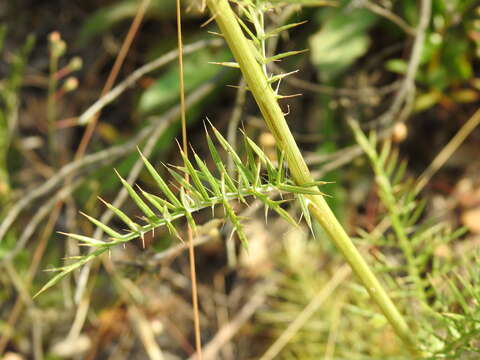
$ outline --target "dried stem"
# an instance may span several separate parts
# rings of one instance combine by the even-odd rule
[[[180,98],[182,137],[183,152],[188,159],[188,147],[187,134],[186,115],[185,92],[183,62],[183,47],[181,21],[181,13],[180,0],[176,0],[176,9],[178,44],[179,77],[180,89]],[[193,237],[193,232],[190,224],[187,224],[188,231],[189,257],[191,282],[192,288],[192,299],[194,322],[195,338],[196,350],[198,355],[198,359],[201,360],[202,358],[201,333],[199,312],[195,262],[195,255]],[[188,182],[189,178],[187,172],[184,179]]]

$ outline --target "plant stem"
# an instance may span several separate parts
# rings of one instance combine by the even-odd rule
[[[48,135],[47,133],[48,140],[49,154],[52,164],[56,165],[56,146],[55,131],[56,109],[56,98],[57,80],[56,73],[58,69],[58,56],[52,51],[50,58],[50,70],[48,86],[47,109],[47,123]]]
[[[236,17],[227,0],[207,0],[207,4],[232,52],[240,67],[249,89],[252,93],[269,128],[275,138],[280,149],[284,151],[291,174],[296,183],[300,185],[314,181],[300,151],[290,131],[278,102],[278,97],[274,92],[253,53],[249,41],[244,35],[237,21]],[[343,254],[355,273],[360,279],[373,299],[386,317],[399,337],[412,349],[416,347],[412,334],[406,322],[384,289],[335,216],[323,197],[318,195],[312,196],[307,197],[310,203],[309,208],[314,217],[323,228]]]
[[[352,119],[349,123],[359,144],[363,149],[370,160],[375,176],[376,182],[380,190],[379,195],[383,203],[387,209],[391,224],[405,257],[409,276],[414,283],[416,293],[418,297],[426,307],[427,303],[425,288],[416,263],[415,252],[412,243],[407,235],[405,227],[401,220],[401,213],[399,208],[402,205],[398,203],[394,195],[394,187],[385,169],[388,156],[383,156],[384,153],[388,155],[389,151],[384,152],[384,148],[380,156],[376,150],[376,141],[369,140],[360,128],[359,124]],[[386,145],[389,150],[390,145]]]
[[[189,249],[189,259],[192,294],[192,301],[194,321],[195,344],[198,360],[202,360],[202,355],[201,332],[198,298],[195,259],[195,253],[193,239],[193,229],[188,222],[187,227]],[[177,35],[178,43],[179,76],[180,94],[181,120],[183,152],[188,159],[187,121],[186,116],[185,92],[183,58],[183,46],[181,20],[181,7],[180,0],[176,0]],[[188,173],[185,173],[185,179],[188,184],[189,181],[189,177]]]
[[[0,205],[3,205],[7,200],[9,196],[10,190],[10,185],[8,169],[7,164],[8,140],[8,127],[5,114],[0,110],[0,200]]]

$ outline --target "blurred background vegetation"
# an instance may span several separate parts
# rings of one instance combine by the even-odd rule
[[[43,270],[67,264],[70,258],[89,251],[57,232],[93,234],[95,229],[78,211],[109,221],[109,214],[96,197],[115,203],[134,218],[136,208],[121,198],[121,184],[113,170],[147,190],[154,185],[138,163],[137,145],[155,163],[178,163],[181,159],[175,139],[180,138],[178,68],[176,58],[177,35],[174,0],[27,1],[19,0],[0,3],[0,346],[3,359],[185,359],[194,355],[188,260],[184,245],[165,230],[146,235],[145,242],[130,243],[80,270],[37,298],[31,298],[53,275]],[[322,188],[333,208],[401,308],[408,313],[418,336],[426,339],[431,349],[440,343],[448,345],[432,351],[431,358],[476,359],[480,354],[480,273],[476,266],[480,236],[480,132],[476,130],[480,93],[480,7],[476,0],[332,0],[273,0],[274,9],[265,14],[266,29],[306,21],[304,25],[285,31],[267,45],[267,54],[308,48],[308,52],[272,64],[270,73],[299,71],[281,82],[281,94],[303,94],[281,102],[294,135],[316,179],[332,182]],[[343,265],[343,259],[317,227],[313,238],[304,224],[295,229],[273,214],[266,220],[254,202],[245,212],[249,252],[230,239],[231,225],[222,221],[222,213],[200,212],[196,221],[202,225],[196,252],[203,341],[208,359],[411,359],[361,287]],[[214,34],[216,27],[194,2],[183,1],[183,34],[189,141],[201,157],[208,152],[203,129],[206,117],[242,153],[241,128],[275,159],[275,145],[237,71],[210,63],[232,61],[228,48]],[[374,181],[380,170],[392,178],[392,191],[401,206],[410,206],[403,226],[416,242],[412,250],[421,262],[421,277],[429,282],[426,301],[441,315],[414,325],[420,310],[404,273],[402,251],[386,218],[389,211],[381,185]],[[373,130],[391,145],[389,161],[383,170],[365,156],[347,123],[354,118],[365,132]],[[104,86],[113,72],[115,97],[89,110],[109,89]],[[117,74],[115,68],[123,50],[127,51]],[[301,210],[291,205],[288,210],[299,219]],[[443,160],[433,161],[442,150],[449,154]],[[298,329],[288,326],[299,319]],[[130,34],[131,45],[124,47]]]

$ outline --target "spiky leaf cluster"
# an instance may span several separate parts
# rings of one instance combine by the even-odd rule
[[[180,238],[175,221],[184,217],[195,233],[197,227],[193,214],[207,208],[213,208],[218,205],[223,207],[225,217],[231,221],[234,230],[244,246],[247,246],[247,241],[240,218],[230,203],[236,201],[247,204],[246,198],[252,197],[264,203],[266,212],[270,209],[292,224],[298,224],[281,205],[287,200],[277,200],[268,195],[275,194],[292,194],[299,200],[303,215],[308,225],[312,226],[307,206],[306,194],[322,194],[312,186],[324,184],[321,181],[300,186],[296,185],[286,175],[287,170],[283,158],[283,154],[279,154],[278,165],[274,163],[252,139],[244,135],[244,140],[246,157],[243,161],[224,137],[212,126],[215,142],[207,131],[206,138],[211,157],[215,165],[215,171],[210,170],[205,161],[193,150],[192,160],[180,149],[184,166],[165,166],[174,181],[173,186],[169,185],[150,162],[140,153],[147,170],[157,185],[158,193],[147,192],[137,186],[137,190],[117,173],[122,185],[127,191],[132,203],[136,204],[141,214],[142,223],[134,220],[120,209],[107,202],[102,200],[105,205],[125,224],[127,232],[120,232],[88,215],[82,214],[92,223],[110,237],[109,241],[92,238],[88,236],[68,233],[64,234],[78,241],[83,245],[95,249],[87,255],[73,258],[74,263],[53,270],[60,271],[40,291],[37,295],[56,284],[61,278],[115,246],[139,238],[143,239],[145,234],[163,226],[173,235]],[[216,147],[222,148],[232,160],[234,167],[233,173],[228,172]],[[186,174],[191,181],[185,180]]]
[[[376,271],[383,273],[382,280],[387,283],[391,294],[415,329],[415,334],[424,351],[424,359],[478,359],[480,349],[480,269],[477,264],[480,258],[475,252],[455,254],[456,240],[465,232],[462,228],[453,232],[446,223],[439,220],[426,218],[426,202],[419,200],[419,189],[406,175],[406,163],[399,160],[399,156],[388,140],[379,147],[377,135],[372,132],[368,137],[363,134],[356,123],[352,123],[356,139],[366,153],[374,171],[380,199],[386,211],[378,220],[379,226],[370,233],[360,230],[360,240],[374,249]],[[330,347],[330,334],[335,333],[335,358],[362,359],[412,359],[401,344],[392,340],[389,325],[380,313],[368,309],[371,300],[364,288],[353,282],[347,282],[344,288],[337,291],[304,325],[283,349],[278,358],[296,358],[309,359],[326,358]],[[287,242],[279,260],[284,270],[279,275],[279,284],[269,303],[270,308],[260,313],[258,320],[278,336],[285,331],[286,326],[297,318],[313,296],[312,292],[319,283],[328,281],[328,276],[321,277],[317,270],[321,263],[323,250],[318,242],[308,242],[296,235],[294,241]],[[414,272],[410,267],[406,256],[412,256],[410,266],[415,266]],[[420,276],[420,281],[413,279],[416,273]],[[304,299],[297,294],[306,294]]]
[[[479,272],[477,262],[479,256],[474,253],[457,255],[454,251],[455,245],[452,241],[458,239],[467,231],[462,228],[452,231],[448,224],[437,219],[428,219],[425,214],[425,202],[418,200],[419,188],[405,177],[406,163],[399,161],[398,152],[393,149],[390,141],[386,140],[377,152],[377,135],[373,131],[368,138],[360,129],[357,123],[351,122],[356,139],[368,157],[374,172],[380,199],[386,210],[386,214],[375,231],[369,233],[360,231],[363,240],[383,250],[376,254],[378,270],[385,272],[392,287],[397,288],[397,297],[404,303],[406,310],[421,328],[419,334],[423,339],[425,347],[432,359],[451,358],[468,358],[479,353],[480,320],[479,303],[480,297]],[[392,256],[396,250],[403,256]]]
[[[434,287],[436,295],[436,302],[435,307],[439,314],[438,319],[439,327],[437,324],[435,331],[430,330],[433,339],[442,345],[433,355],[431,359],[478,359],[480,355],[480,272],[478,265],[480,257],[477,251],[474,256],[464,257],[458,265],[447,274],[437,279]]]
[[[306,21],[283,25],[266,31],[265,18],[265,13],[279,5],[274,6],[268,1],[242,0],[231,0],[237,5],[238,11],[237,20],[251,44],[251,48],[257,61],[261,66],[268,81],[272,85],[276,83],[275,92],[278,99],[293,97],[299,95],[282,95],[278,94],[280,83],[283,78],[297,72],[298,70],[287,73],[277,74],[270,74],[267,70],[267,65],[272,62],[278,61],[288,57],[303,53],[309,50],[297,50],[279,53],[271,56],[267,56],[266,47],[267,40],[277,36],[283,32],[301,25]],[[238,62],[213,62],[215,64],[233,68],[239,68]]]

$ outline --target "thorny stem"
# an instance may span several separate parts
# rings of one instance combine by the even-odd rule
[[[207,4],[232,52],[240,67],[249,89],[252,93],[269,128],[275,138],[278,145],[285,153],[286,160],[293,178],[298,185],[314,181],[300,151],[289,129],[282,111],[278,103],[278,99],[251,50],[248,40],[244,35],[227,0],[207,0]],[[356,248],[326,202],[323,196],[317,195],[308,195],[309,208],[314,217],[323,228],[343,254],[355,273],[360,279],[373,299],[386,317],[399,337],[406,343],[409,348],[415,351],[416,343],[406,322],[374,274],[365,260]]]

